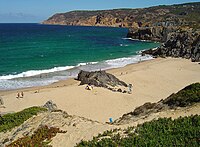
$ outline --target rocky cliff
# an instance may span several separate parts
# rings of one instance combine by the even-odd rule
[[[129,38],[137,39],[142,40],[147,40],[154,41],[163,42],[167,41],[168,37],[168,33],[169,34],[177,30],[178,28],[174,26],[175,27],[166,27],[158,26],[156,27],[146,27],[134,28],[130,28],[128,33],[127,36]]]
[[[199,28],[200,20],[199,13],[200,15],[200,4],[199,2],[197,3],[191,3],[176,5],[167,6],[167,5],[158,6],[146,8],[134,9],[118,9],[110,10],[88,11],[73,11],[65,13],[59,13],[54,15],[48,19],[43,22],[43,24],[53,24],[70,25],[93,26],[103,26],[124,27],[128,27],[128,28],[132,27],[134,28],[143,27],[150,26],[148,27],[155,26],[176,26],[178,25],[187,26],[189,25],[196,28]]]
[[[90,11],[75,11],[64,13],[55,14],[47,20],[42,23],[45,24],[54,24],[69,25],[92,26],[104,26],[121,27],[125,27],[129,28],[129,33],[128,31],[127,37],[135,39],[144,40],[156,41],[164,43],[163,45],[156,50],[152,50],[144,51],[143,54],[150,54],[154,56],[159,56],[163,57],[167,56],[176,57],[191,58],[192,61],[200,61],[200,49],[199,47],[200,43],[199,39],[200,25],[200,1],[195,3],[190,3],[175,5],[167,6],[165,5],[146,8],[136,9],[118,9],[112,10]]]
[[[148,54],[152,55],[156,57],[176,57],[180,57],[188,59],[190,59],[194,62],[200,62],[200,32],[194,31],[173,31],[175,32],[168,33],[166,38],[167,38],[165,42],[159,47],[157,49],[153,49],[147,50],[142,52],[142,54]]]

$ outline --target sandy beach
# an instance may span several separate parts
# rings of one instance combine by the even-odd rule
[[[114,92],[107,90],[108,89],[94,87],[92,91],[85,90],[85,85],[79,86],[79,81],[72,79],[67,80],[58,82],[47,86],[22,89],[18,90],[6,91],[0,91],[0,96],[4,99],[5,108],[0,108],[1,113],[8,112],[19,111],[25,108],[32,106],[45,105],[43,104],[49,100],[53,100],[57,104],[58,108],[65,111],[71,115],[75,115],[101,122],[105,122],[109,121],[109,118],[117,119],[125,113],[129,112],[134,110],[134,108],[147,102],[155,102],[165,98],[171,94],[178,91],[191,83],[200,82],[200,66],[198,63],[194,63],[189,60],[185,59],[175,58],[158,58],[153,60],[129,65],[122,68],[113,69],[106,71],[114,75],[121,80],[122,80],[129,84],[133,84],[133,90],[132,94],[126,94]],[[21,92],[19,91],[24,91],[24,98],[16,98],[17,92]]]

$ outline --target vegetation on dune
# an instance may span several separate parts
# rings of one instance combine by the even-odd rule
[[[47,110],[46,108],[38,107],[32,107],[25,109],[19,112],[3,115],[4,116],[0,117],[0,132],[5,132],[12,129],[13,128],[20,125],[25,121],[30,118],[34,115],[39,114],[37,113],[42,112]]]
[[[124,129],[122,134],[116,132],[116,130],[110,131],[105,132],[97,137],[94,137],[93,140],[89,141],[82,141],[76,146],[79,147],[92,147],[96,146],[100,147],[113,146],[113,147],[122,146],[126,147],[133,146],[146,146],[150,147],[159,146],[192,146],[196,147],[200,146],[200,116],[198,115],[194,115],[196,116],[183,117],[173,120],[170,118],[159,118],[158,120],[154,120],[150,122],[147,122],[134,128],[135,127],[129,127],[129,128],[125,130]]]
[[[15,146],[19,147],[23,146],[24,147],[47,147],[47,146],[49,147],[50,145],[47,145],[50,143],[51,139],[51,138],[55,137],[57,133],[65,133],[65,131],[61,131],[59,128],[53,127],[43,126],[41,127],[34,132],[32,136],[26,136],[15,141],[8,145],[7,147],[17,147]]]
[[[128,113],[123,115],[119,120],[115,121],[116,122],[120,123],[118,122],[125,120],[129,118],[136,118],[142,116],[146,116],[150,114],[155,113],[168,109],[173,109],[177,107],[186,107],[196,103],[199,103],[200,101],[200,83],[194,83],[188,86],[187,86],[181,90],[176,93],[170,95],[170,96],[163,100],[156,102],[158,103],[153,103],[147,102],[144,104],[134,109],[134,111]]]
[[[163,103],[166,104],[168,104],[170,106],[177,106],[184,107],[197,102],[200,102],[200,83],[196,83],[192,84],[186,87],[175,94],[170,95],[167,99],[165,99]]]

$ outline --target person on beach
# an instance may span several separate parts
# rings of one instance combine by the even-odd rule
[[[16,98],[20,98],[20,93],[18,91],[17,96]]]
[[[0,107],[1,107],[5,108],[4,104],[3,99],[4,98],[0,97]],[[2,114],[0,110],[0,120],[2,123],[3,119]]]
[[[23,98],[24,94],[25,93],[21,92],[21,98]]]
[[[3,106],[4,108],[4,104],[3,99],[4,98],[0,97],[0,107],[2,107]]]
[[[91,84],[89,83],[86,87],[85,89],[88,90],[92,90],[93,88]]]
[[[39,93],[39,89],[35,91],[35,93]]]
[[[129,84],[128,86],[129,90],[128,88],[128,93],[131,94],[132,92],[132,84]]]

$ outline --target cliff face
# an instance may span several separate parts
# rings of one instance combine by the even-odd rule
[[[143,54],[149,54],[158,57],[180,57],[188,59],[190,59],[194,62],[200,62],[200,32],[185,31],[181,32],[177,31],[168,34],[167,37],[168,38],[165,43],[164,42],[161,46],[154,50],[152,49],[144,51],[143,50]]]
[[[161,42],[165,42],[168,38],[168,34],[170,34],[172,32],[176,31],[178,28],[174,26],[175,27],[167,27],[157,26],[155,27],[145,27],[135,28],[137,29],[133,28],[130,28],[128,33],[127,36],[129,38],[137,39],[142,40],[148,40]]]
[[[176,26],[178,25],[187,26],[189,25],[198,28],[200,23],[200,16],[199,18],[200,10],[200,3],[189,3],[187,4],[175,5],[167,6],[165,5],[139,9],[118,9],[110,10],[88,11],[73,11],[65,13],[62,13],[56,14],[51,17],[43,22],[43,24],[53,24],[70,25],[93,26],[105,26],[122,27],[126,27],[130,28],[131,27],[135,28],[149,26],[149,27],[156,26]]]

